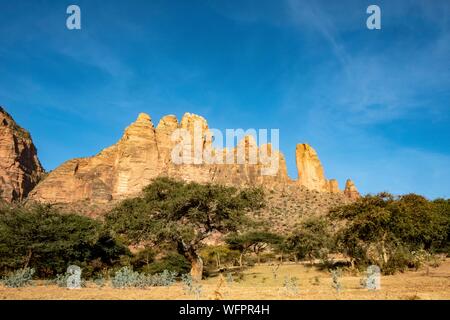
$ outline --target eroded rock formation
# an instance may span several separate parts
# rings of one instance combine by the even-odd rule
[[[55,203],[67,203],[85,200],[104,201],[124,198],[138,193],[156,177],[165,176],[203,183],[211,182],[234,185],[271,185],[289,182],[285,161],[281,153],[272,149],[270,144],[258,147],[252,137],[245,137],[235,149],[212,149],[206,119],[186,112],[180,123],[172,116],[163,117],[156,128],[147,114],[140,114],[137,120],[128,127],[117,144],[105,149],[95,156],[88,158],[75,159],[68,161],[53,171],[32,191],[31,198],[36,201]],[[180,144],[181,134],[178,138],[174,133],[179,128],[192,135],[197,127],[200,131],[200,140]],[[217,159],[222,159],[221,164],[201,162],[195,148],[199,145]],[[262,170],[269,169],[274,164],[262,159],[266,156],[276,160],[276,170],[273,175],[262,174]],[[174,163],[173,155],[179,146],[181,164]],[[254,151],[256,155],[256,162],[249,161]],[[229,156],[234,160],[227,164]]]
[[[38,182],[44,171],[37,157],[37,151],[34,145],[30,134],[25,130],[15,123],[12,117],[0,106],[0,199],[9,202],[24,199],[35,186]]]
[[[299,182],[294,182],[288,177],[285,159],[282,153],[273,149],[270,144],[258,146],[252,136],[245,136],[234,149],[217,149],[213,147],[212,136],[206,120],[202,116],[186,113],[180,122],[172,115],[164,116],[155,128],[150,117],[146,114],[140,114],[135,122],[126,129],[121,139],[114,145],[105,149],[95,156],[89,158],[75,159],[68,161],[52,172],[31,192],[31,198],[37,201],[55,203],[67,203],[86,200],[105,201],[124,198],[137,194],[156,177],[164,176],[203,183],[217,183],[240,186],[247,185],[262,185],[269,188],[277,186],[295,185],[322,192],[340,193],[337,181],[326,179],[319,159],[314,149],[305,144],[297,145],[297,164],[299,172]]]
[[[327,180],[325,176],[323,167],[319,159],[316,151],[308,144],[298,144],[296,150],[296,158],[298,173],[298,183],[303,186],[311,190],[316,190],[322,192],[340,193],[338,182],[335,179]]]
[[[357,200],[360,196],[360,195],[353,181],[349,179],[346,182],[346,184],[344,192],[345,195],[352,200]]]

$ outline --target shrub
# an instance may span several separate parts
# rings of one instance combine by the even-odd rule
[[[99,287],[101,288],[105,286],[106,282],[105,278],[103,276],[99,276],[99,277],[94,279],[94,283]]]
[[[285,276],[284,282],[283,283],[283,287],[287,295],[297,295],[299,292],[298,283],[298,279],[295,277]]]
[[[183,289],[186,294],[195,295],[198,301],[199,297],[200,298],[202,291],[202,287],[198,282],[194,280],[190,274],[184,274],[180,277],[183,283]]]
[[[151,278],[152,286],[170,286],[176,282],[176,278],[178,274],[178,273],[166,270],[165,270],[161,273],[150,276]]]
[[[2,283],[7,287],[14,288],[18,288],[26,286],[31,284],[32,282],[32,278],[35,272],[35,270],[31,268],[24,268],[16,271],[3,278]]]
[[[181,255],[177,253],[170,253],[158,261],[154,261],[154,262],[147,265],[142,268],[142,271],[149,274],[154,274],[163,272],[166,270],[179,274],[187,273],[190,269],[190,263]]]
[[[116,272],[115,276],[112,279],[112,286],[115,288],[126,288],[133,287],[142,288],[158,286],[169,286],[175,283],[176,279],[177,273],[165,270],[161,273],[152,275],[148,275],[134,271],[129,267],[124,267]]]
[[[336,293],[340,293],[342,289],[342,285],[341,280],[342,273],[341,270],[333,270],[331,271],[332,277],[332,287],[335,289]]]
[[[139,273],[134,271],[129,267],[123,267],[115,273],[114,277],[112,279],[112,286],[115,288],[121,288],[134,287],[138,285],[140,275]]]
[[[156,253],[154,249],[150,248],[146,248],[144,249],[139,251],[130,259],[130,263],[133,267],[134,270],[142,272],[143,271],[148,272],[147,267],[155,261],[155,257],[157,253]]]
[[[70,275],[66,273],[62,274],[57,274],[55,279],[52,282],[58,286],[61,287],[67,287],[67,282],[68,278]]]
[[[67,272],[62,274],[57,274],[55,278],[51,280],[50,279],[47,283],[56,285],[59,287],[63,288],[67,288],[67,284],[68,278],[72,275]],[[81,287],[86,287],[86,280],[81,279]]]

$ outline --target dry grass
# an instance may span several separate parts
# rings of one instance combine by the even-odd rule
[[[245,300],[258,299],[274,299],[321,300],[325,299],[356,300],[374,300],[387,299],[392,300],[401,299],[405,300],[418,299],[441,299],[450,300],[450,259],[447,259],[441,266],[428,270],[410,271],[392,276],[382,276],[380,291],[370,292],[360,287],[360,280],[362,276],[343,274],[342,279],[343,290],[338,295],[331,285],[331,276],[328,272],[322,271],[302,265],[283,265],[278,269],[276,280],[273,275],[271,266],[265,265],[252,267],[245,271],[243,279],[230,284],[215,277],[202,281],[202,292],[201,299],[214,299],[218,297],[225,299],[241,299]],[[110,287],[98,288],[92,283],[80,290],[70,290],[53,286],[46,286],[39,283],[35,286],[18,289],[11,289],[0,286],[0,299],[46,299],[55,300],[66,299],[70,300],[121,299],[133,300],[138,299],[173,300],[195,299],[195,296],[185,294],[181,283],[168,287],[160,287],[145,289],[114,289]],[[298,278],[298,293],[289,292],[282,286],[286,276]]]

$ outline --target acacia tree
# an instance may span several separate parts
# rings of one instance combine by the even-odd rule
[[[191,276],[195,279],[201,279],[203,271],[203,262],[199,254],[202,241],[216,231],[223,233],[237,231],[239,227],[247,223],[246,211],[258,209],[263,206],[263,192],[259,189],[247,189],[239,190],[233,187],[209,184],[187,183],[163,177],[156,179],[143,190],[143,196],[133,199],[125,200],[109,213],[107,217],[107,225],[115,232],[122,235],[134,244],[158,244],[167,242],[175,244],[178,252],[186,258],[191,264]]]
[[[36,269],[37,275],[45,277],[64,272],[69,264],[87,264],[91,261],[98,259],[106,265],[112,265],[123,255],[128,254],[128,249],[111,237],[108,233],[103,231],[101,224],[97,221],[77,214],[63,214],[48,205],[37,205],[28,207],[18,206],[0,206],[0,270],[3,272],[20,268],[30,267]]]
[[[260,262],[260,253],[266,249],[268,245],[277,245],[282,241],[282,237],[278,235],[269,232],[257,231],[253,231],[242,234],[232,234],[227,237],[226,241],[230,248],[234,250],[238,250],[240,253],[239,264],[242,269],[243,263],[243,257],[248,251],[252,251],[256,254],[258,261],[258,265]]]
[[[307,258],[312,263],[313,260],[318,258],[325,259],[333,247],[334,243],[329,226],[329,221],[323,218],[309,218],[302,223],[299,229],[295,231],[289,236],[285,240],[282,245],[282,249],[293,254],[297,262],[298,258],[302,259]]]
[[[413,194],[404,195],[397,198],[387,193],[382,193],[374,196],[369,195],[349,205],[339,207],[330,211],[331,219],[340,222],[344,222],[343,226],[338,233],[338,244],[345,253],[352,258],[352,262],[363,264],[370,263],[376,263],[390,272],[392,272],[408,263],[408,258],[401,261],[396,261],[396,256],[416,250],[423,249],[430,251],[442,245],[447,235],[448,221],[442,211],[437,209],[437,205],[421,196]]]

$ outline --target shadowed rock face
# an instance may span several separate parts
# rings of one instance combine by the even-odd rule
[[[105,149],[95,156],[88,158],[70,160],[51,172],[33,191],[30,196],[33,200],[52,203],[68,203],[86,200],[100,202],[126,198],[137,194],[156,177],[163,176],[202,183],[218,183],[237,186],[260,185],[270,188],[277,186],[299,185],[288,177],[284,156],[278,150],[273,150],[270,144],[258,146],[251,136],[247,136],[233,149],[216,149],[212,147],[212,142],[207,122],[202,116],[186,113],[179,123],[174,115],[164,116],[155,128],[150,117],[146,114],[140,114],[137,120],[126,129],[121,139],[114,145]],[[308,174],[306,178],[301,178],[301,186],[319,191],[340,193],[336,180],[327,181],[323,175],[323,171],[315,151],[305,144],[305,151],[301,158],[299,170]],[[198,163],[197,147],[209,151],[209,155],[223,160],[223,164]],[[196,132],[199,139],[186,142],[182,145],[190,148],[179,150],[181,137],[173,133],[178,129],[191,135]],[[267,170],[274,167],[268,164],[267,156],[273,156],[272,159],[276,159],[276,171],[271,175],[267,175]],[[183,164],[176,164],[173,159],[173,154],[182,154]],[[234,158],[233,164],[226,164],[226,158]],[[252,155],[256,155],[256,162],[252,160]]]
[[[24,199],[35,186],[44,173],[44,171],[37,157],[37,151],[28,132],[16,124],[12,117],[0,106],[0,199],[9,202]]]

